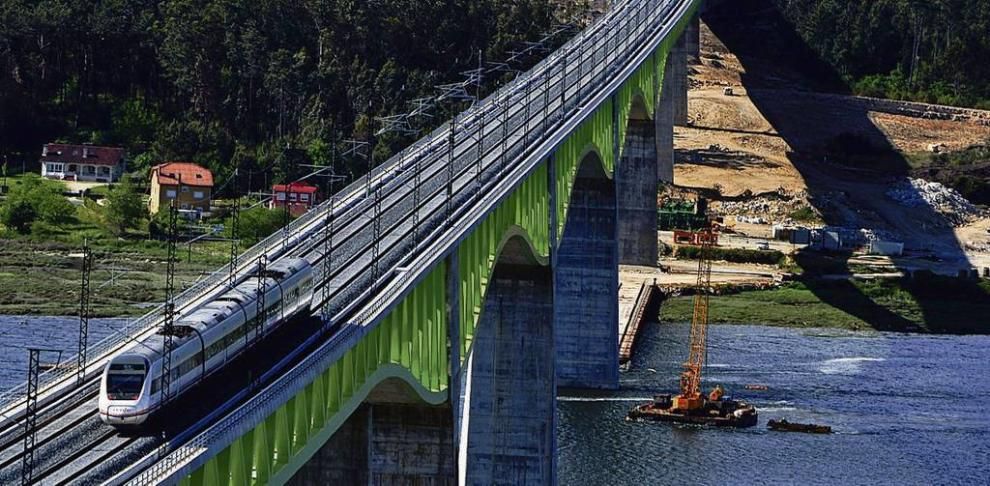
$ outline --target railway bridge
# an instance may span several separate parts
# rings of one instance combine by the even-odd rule
[[[305,257],[316,269],[317,330],[285,359],[185,429],[162,438],[121,438],[107,432],[101,446],[82,445],[66,459],[43,458],[53,482],[90,482],[96,468],[113,468],[99,480],[119,484],[367,483],[555,484],[555,399],[558,388],[614,388],[618,386],[618,264],[656,264],[656,197],[659,184],[673,179],[673,124],[686,121],[686,57],[698,49],[697,12],[701,0],[624,0],[530,70],[420,140],[176,298],[177,309],[194,309],[259,267],[259,258]],[[33,398],[20,387],[0,397],[0,458],[13,465],[26,404],[33,400],[45,423],[68,423],[81,438],[102,365],[132,340],[153,333],[162,323],[161,307],[128,325],[129,337],[118,336],[94,347],[80,367],[65,367],[45,373]]]

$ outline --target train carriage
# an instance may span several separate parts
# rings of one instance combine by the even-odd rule
[[[199,381],[221,369],[236,357],[296,314],[309,311],[313,289],[313,269],[307,260],[300,258],[285,258],[268,266],[263,275],[253,275],[213,300],[175,319],[172,332],[173,348],[171,359],[170,390],[174,401]],[[164,339],[161,331],[134,344],[110,361],[104,369],[99,398],[99,415],[104,422],[116,426],[130,426],[142,424],[160,408],[161,396]],[[262,299],[260,279],[265,291]]]

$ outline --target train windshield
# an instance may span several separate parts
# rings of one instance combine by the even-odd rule
[[[112,364],[107,379],[107,397],[112,400],[134,400],[139,397],[145,377],[145,368],[143,365],[117,364]]]

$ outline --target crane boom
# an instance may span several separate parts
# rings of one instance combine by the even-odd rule
[[[701,391],[701,380],[707,345],[707,338],[709,299],[709,293],[711,285],[711,248],[714,242],[714,235],[710,227],[698,232],[701,245],[697,273],[696,292],[693,303],[693,315],[690,336],[690,347],[689,358],[684,364],[684,370],[681,374],[680,381],[680,394],[673,398],[673,409],[686,411],[695,410],[703,407],[704,401]]]

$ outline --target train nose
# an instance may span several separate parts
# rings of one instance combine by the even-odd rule
[[[112,418],[125,417],[123,416],[131,415],[135,411],[135,407],[131,406],[111,406],[107,408],[107,414]]]
[[[107,406],[105,413],[101,414],[104,422],[111,425],[134,425],[143,423],[147,416],[147,412],[143,413],[137,406],[117,405]]]

